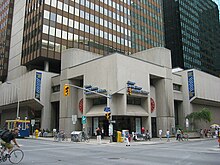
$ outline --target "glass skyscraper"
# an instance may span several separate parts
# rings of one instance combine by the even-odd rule
[[[218,9],[215,3],[209,0],[164,0],[164,11],[165,33],[165,38],[166,48],[171,49],[172,55],[172,63],[173,67],[180,67],[186,69],[195,68],[206,72],[215,75],[217,75],[214,62],[217,54],[216,53],[218,48],[219,42],[217,42],[219,37],[218,28],[219,30],[219,20]]]

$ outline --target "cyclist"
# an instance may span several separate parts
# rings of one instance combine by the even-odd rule
[[[17,142],[16,139],[17,136],[19,132],[19,129],[17,128],[13,128],[15,129],[11,131],[7,130],[3,131],[1,135],[1,140],[2,138],[1,145],[3,145],[8,149],[8,153],[10,153],[12,150],[14,146],[11,142],[12,140],[14,144],[19,148],[20,148],[20,147]]]

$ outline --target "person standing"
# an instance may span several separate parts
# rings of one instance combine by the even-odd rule
[[[145,134],[145,128],[143,126],[141,129],[141,134]]]
[[[171,141],[170,140],[170,133],[169,129],[167,129],[166,134],[167,142]]]
[[[104,139],[104,128],[102,126],[101,131],[101,139]]]
[[[100,144],[101,144],[101,131],[99,127],[97,127],[96,131],[97,139],[97,143]]]
[[[162,139],[162,131],[163,133],[162,129],[159,129],[159,137],[161,141]]]

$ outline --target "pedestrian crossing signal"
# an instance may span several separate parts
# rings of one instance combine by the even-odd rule
[[[110,120],[111,116],[111,113],[106,113],[105,116],[107,120]]]
[[[132,93],[132,88],[129,87],[127,93],[128,91],[128,95],[131,95]]]
[[[64,85],[64,96],[69,96],[70,94],[70,86],[68,85]]]

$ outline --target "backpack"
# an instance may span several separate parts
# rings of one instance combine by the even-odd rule
[[[9,137],[11,133],[9,130],[3,130],[0,134],[0,138],[7,143],[11,142],[10,141]]]

